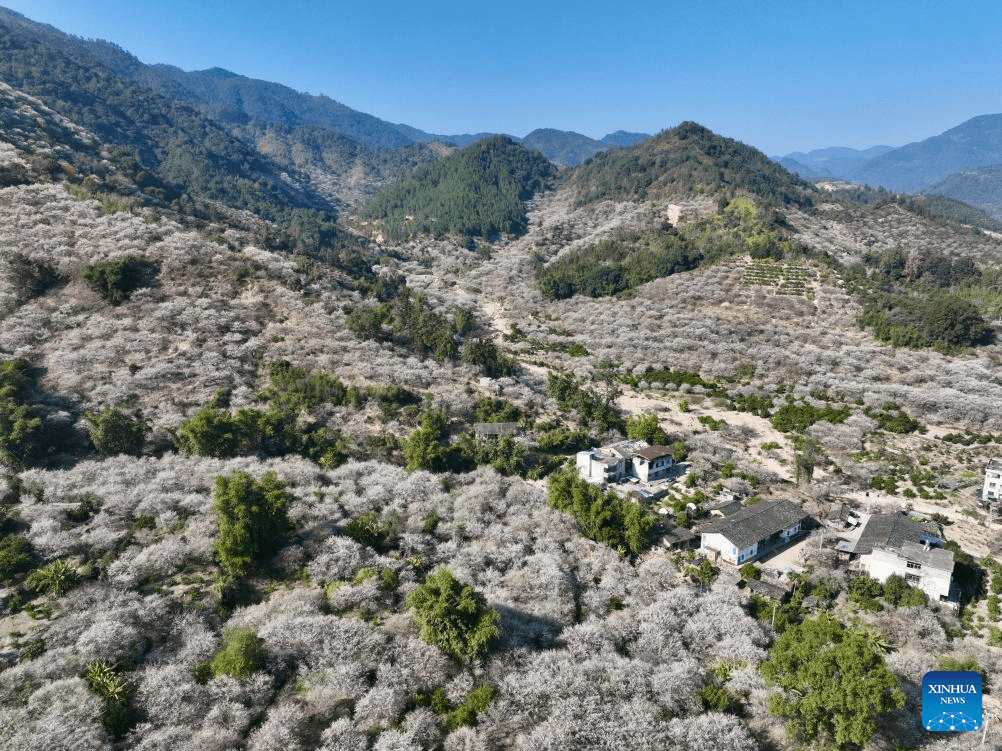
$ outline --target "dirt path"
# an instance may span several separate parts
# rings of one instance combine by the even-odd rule
[[[704,415],[724,420],[739,431],[743,438],[736,447],[751,461],[784,480],[793,481],[793,449],[783,434],[773,428],[768,420],[748,413],[732,411],[715,407],[705,401],[697,404],[690,404],[688,412],[680,412],[678,402],[687,398],[684,393],[656,396],[627,391],[617,399],[617,406],[623,411],[631,415],[653,413],[657,415],[661,425],[667,432],[680,431],[704,432],[707,428],[697,419]],[[777,443],[781,448],[763,451],[762,446],[767,443]]]

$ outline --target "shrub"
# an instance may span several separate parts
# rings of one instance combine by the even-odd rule
[[[833,424],[843,423],[851,413],[851,409],[847,405],[837,409],[827,405],[823,407],[818,407],[805,403],[791,403],[783,404],[770,418],[773,427],[782,432],[803,431],[820,420],[825,420]]]
[[[287,508],[293,497],[274,472],[267,472],[258,482],[248,473],[238,471],[228,476],[216,477],[213,508],[219,528],[215,551],[221,567],[227,575],[237,577],[247,574],[260,559],[273,555],[292,534],[293,526],[288,517]]]
[[[124,258],[117,260],[97,262],[87,266],[81,275],[93,290],[112,305],[118,305],[128,299],[132,292],[141,287],[149,285],[157,269],[156,264],[140,256],[129,255]]]
[[[96,495],[84,494],[86,495],[70,496],[64,499],[64,502],[77,502],[77,508],[66,510],[66,515],[68,520],[74,523],[84,523],[91,519],[98,511],[103,503],[102,499]]]
[[[224,675],[240,680],[249,678],[263,663],[263,652],[261,648],[261,641],[254,630],[250,628],[240,628],[224,631],[221,648],[212,658],[209,667],[213,677],[218,677]]]
[[[363,545],[369,546],[381,553],[386,553],[396,545],[397,533],[395,518],[385,525],[380,522],[379,514],[375,511],[369,511],[351,520],[343,531],[346,536]]]
[[[122,737],[134,721],[129,708],[130,688],[126,680],[115,673],[114,668],[106,662],[95,662],[85,665],[85,679],[97,695],[101,697],[104,705],[101,717],[103,725],[110,735],[116,738]]]
[[[446,714],[446,724],[449,729],[453,730],[459,727],[474,725],[478,715],[484,712],[496,696],[496,692],[487,684],[482,684],[468,693],[463,703]]]
[[[7,279],[18,301],[22,303],[39,296],[63,279],[48,262],[31,259],[24,254],[15,252],[7,258]]]
[[[32,546],[27,539],[18,535],[8,535],[0,539],[0,582],[7,582],[17,574],[29,570],[34,560]]]
[[[27,586],[37,592],[49,594],[54,597],[60,597],[79,582],[79,576],[76,569],[69,561],[61,560],[56,560],[32,573],[27,580]]]
[[[141,455],[149,426],[140,413],[132,418],[107,405],[101,413],[87,412],[84,416],[90,426],[90,439],[96,450],[105,455],[126,454],[136,456]]]
[[[30,381],[28,362],[21,358],[0,362],[0,462],[14,469],[22,469],[33,461],[40,452],[42,444],[42,420],[39,407],[31,401],[28,389]]]
[[[901,577],[897,575],[891,575],[883,585],[883,593],[885,600],[889,603],[900,607],[923,606],[927,603],[928,597],[922,590],[912,587]]]
[[[45,652],[46,647],[43,639],[36,639],[25,644],[21,649],[18,656],[19,662],[26,662],[35,659]]]

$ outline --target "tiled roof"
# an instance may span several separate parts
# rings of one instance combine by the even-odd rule
[[[485,423],[474,423],[475,432],[479,435],[495,435],[510,434],[516,432],[519,426],[517,422],[489,422]]]
[[[739,549],[746,548],[803,520],[807,515],[800,506],[790,501],[762,501],[751,506],[747,506],[733,514],[718,520],[714,520],[700,530],[703,533],[719,533]]]
[[[747,582],[747,588],[751,591],[778,600],[783,600],[790,595],[789,591],[780,586],[763,581],[750,578]]]
[[[661,445],[653,445],[634,452],[634,456],[640,457],[650,462],[665,456],[672,456],[673,450],[669,447]]]
[[[923,535],[928,534],[925,525],[920,522],[915,521],[900,513],[892,514],[874,514],[870,517],[862,531],[853,551],[857,555],[870,555],[875,546],[887,547],[898,549],[906,542],[919,542]]]

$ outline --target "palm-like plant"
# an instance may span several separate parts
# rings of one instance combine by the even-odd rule
[[[57,560],[36,570],[27,579],[27,585],[36,592],[49,594],[54,597],[61,597],[78,582],[79,576],[75,566],[67,560]]]

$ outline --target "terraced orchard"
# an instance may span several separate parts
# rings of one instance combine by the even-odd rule
[[[774,294],[804,296],[809,298],[813,296],[814,288],[820,279],[817,270],[803,264],[777,262],[770,259],[751,259],[746,266],[741,283],[746,286],[757,286],[773,288]]]

